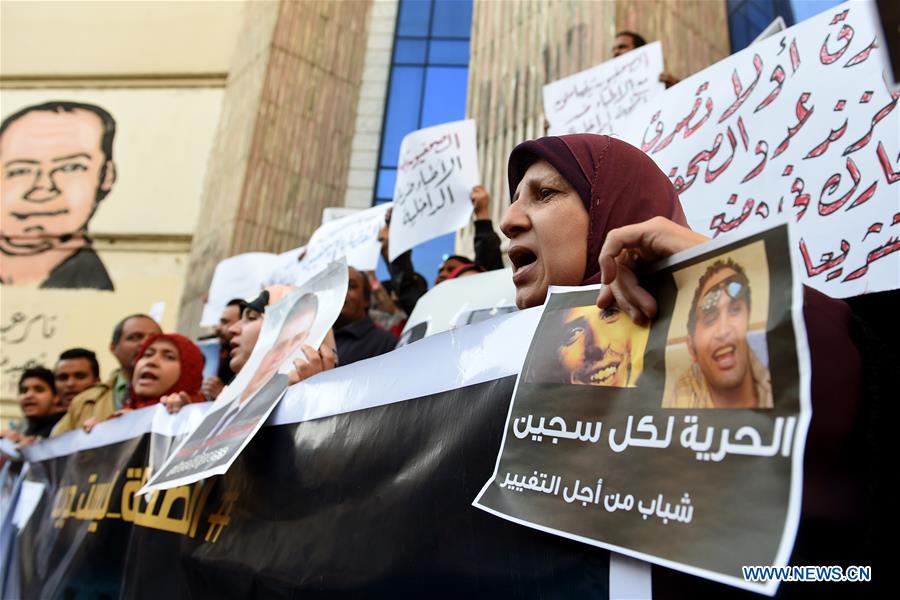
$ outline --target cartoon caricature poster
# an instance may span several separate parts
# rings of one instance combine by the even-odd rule
[[[113,326],[120,318],[164,303],[163,326],[173,327],[185,274],[186,262],[198,213],[205,167],[218,119],[222,95],[221,89],[169,89],[25,90],[14,89],[1,91],[3,109],[0,148],[3,166],[0,211],[0,277],[3,293],[1,331],[4,348],[0,397],[13,399],[20,370],[36,364],[52,367],[59,352],[76,345],[97,351],[103,378],[118,365],[107,351]]]

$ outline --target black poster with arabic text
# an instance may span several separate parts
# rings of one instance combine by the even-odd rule
[[[810,416],[808,392],[801,384],[807,363],[798,292],[789,257],[788,227],[783,226],[716,248],[656,271],[644,284],[659,304],[659,316],[649,325],[637,325],[623,311],[596,308],[597,289],[551,293],[518,380],[494,474],[476,500],[476,506],[515,522],[728,584],[771,593],[776,585],[751,584],[742,579],[741,565],[787,565],[798,521],[805,435]]]

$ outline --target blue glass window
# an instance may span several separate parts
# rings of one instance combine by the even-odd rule
[[[469,60],[469,52],[470,46],[468,41],[435,40],[430,43],[429,48],[429,64],[451,65],[467,67]]]
[[[405,39],[401,39],[396,41],[394,52],[394,64],[409,64],[424,65],[426,61],[426,54],[428,47],[427,42],[423,40]]]
[[[432,36],[439,37],[469,38],[472,18],[472,0],[444,0],[435,3],[431,29]]]
[[[732,52],[736,52],[745,48],[774,20],[779,16],[783,18],[787,26],[792,26],[794,22],[793,12],[789,0],[727,0],[727,8]]]
[[[422,108],[421,127],[425,127],[458,120],[465,118],[465,113],[467,89],[467,69],[462,69],[451,67],[428,67],[426,77],[424,99]]]
[[[430,23],[432,3],[430,0],[407,0],[400,3],[397,27],[397,36],[418,36],[427,37]]]
[[[465,118],[472,9],[472,0],[400,0],[379,158],[374,204],[390,201],[393,195],[400,144],[406,134],[421,128]],[[454,234],[449,234],[418,246],[413,253],[414,267],[431,283],[444,254],[453,254]],[[383,279],[388,277],[385,265],[379,263],[378,276]]]

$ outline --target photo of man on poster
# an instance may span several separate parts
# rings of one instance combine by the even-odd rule
[[[751,283],[744,266],[729,256],[714,261],[708,265],[694,287],[687,319],[687,348],[691,358],[691,365],[679,375],[674,386],[668,386],[662,408],[706,409],[711,408],[773,408],[773,400],[770,373],[748,342],[753,295]],[[679,289],[679,297],[687,290]]]
[[[643,356],[650,331],[649,326],[636,325],[627,314],[615,307],[600,309],[593,304],[549,311],[547,323],[541,336],[542,343],[535,350],[535,359],[528,363],[524,381],[531,383],[556,383],[623,388],[635,388],[643,369]]]
[[[206,429],[204,446],[221,434],[238,425],[254,426],[257,419],[264,414],[275,400],[276,386],[279,394],[285,385],[277,386],[270,385],[280,366],[292,356],[298,356],[302,354],[300,349],[308,337],[318,312],[318,301],[315,294],[306,294],[298,300],[287,317],[272,347],[264,356],[244,390],[227,406],[215,412],[221,416],[217,419],[208,417],[202,427]]]

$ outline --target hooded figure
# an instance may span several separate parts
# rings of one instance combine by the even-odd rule
[[[135,379],[131,384],[132,388],[129,401],[124,408],[137,409],[157,404],[162,396],[180,392],[185,392],[190,398],[191,403],[206,401],[201,392],[203,370],[205,359],[200,349],[189,339],[179,334],[157,334],[146,337],[137,355],[135,363]],[[140,362],[151,345],[160,340],[164,340],[169,342],[177,348],[179,356],[180,370],[177,380],[166,390],[158,395],[148,396],[141,395],[135,387],[141,375],[139,367]]]

